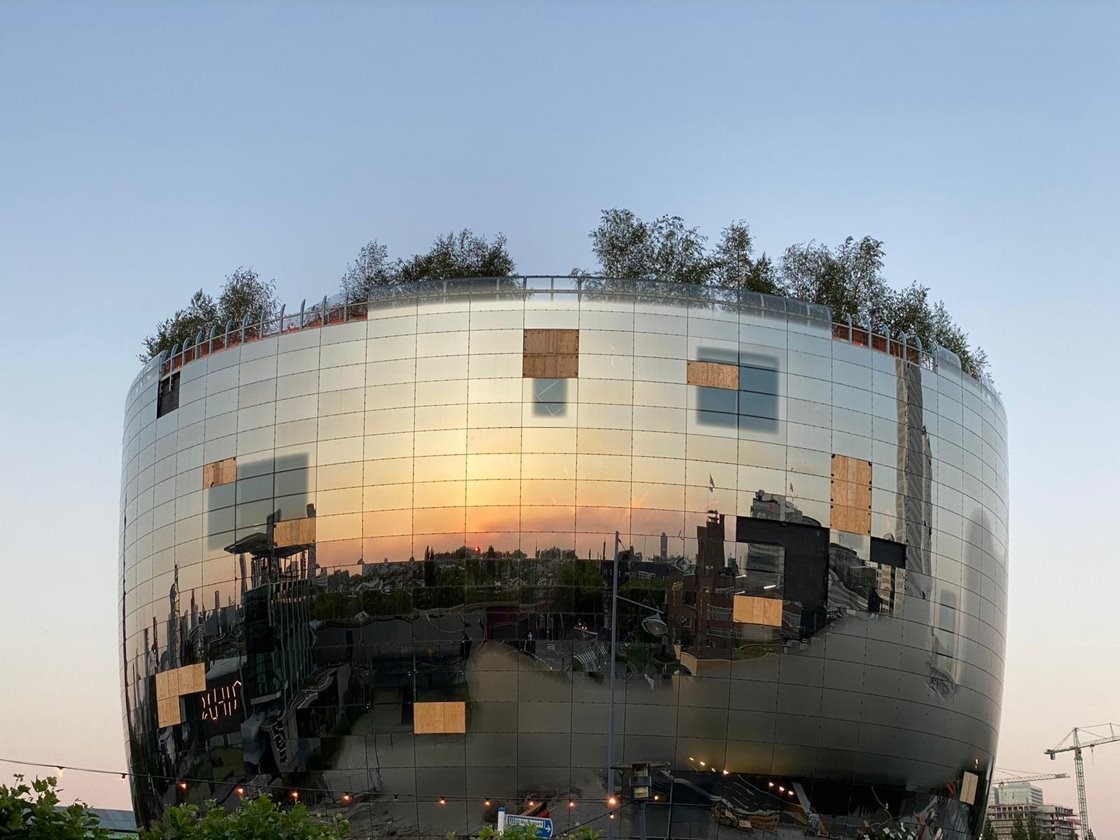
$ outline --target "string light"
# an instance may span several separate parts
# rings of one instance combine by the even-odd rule
[[[152,773],[136,773],[104,768],[80,767],[49,763],[19,760],[0,757],[0,763],[30,767],[52,768],[60,778],[65,770],[115,776],[123,783],[130,779],[143,780],[166,783],[183,793],[189,790],[192,784],[215,784],[213,779],[187,777],[176,778]],[[355,798],[349,791],[340,794],[327,788],[304,788],[302,792],[326,794],[328,798],[336,797],[344,804],[352,804]],[[407,802],[421,802],[424,798],[413,793],[404,794],[392,793],[393,803],[400,803],[402,794]],[[241,799],[249,795],[245,785],[236,785],[231,792]],[[301,799],[301,792],[293,789],[287,795],[293,800]],[[619,805],[618,797],[611,795],[607,801],[611,808]],[[601,819],[600,815],[571,828],[574,829]],[[438,800],[439,806],[446,806],[449,798],[442,795]],[[470,797],[450,797],[454,801],[470,801]],[[576,807],[576,800],[572,799],[568,801],[569,810]],[[483,804],[488,808],[492,806],[492,800],[486,799]],[[537,800],[530,800],[530,807],[537,807]],[[270,786],[266,786],[262,793],[275,789]],[[377,791],[382,795],[389,796],[389,791]],[[660,796],[655,795],[654,799],[660,800]],[[611,812],[610,820],[616,816]]]

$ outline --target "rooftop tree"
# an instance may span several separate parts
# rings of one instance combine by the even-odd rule
[[[428,252],[399,261],[392,270],[397,282],[409,282],[458,278],[506,277],[513,274],[515,265],[508,251],[505,237],[500,233],[491,240],[476,235],[470,230],[465,228],[457,233],[450,233],[436,238]]]
[[[943,302],[931,302],[929,288],[916,283],[897,291],[883,277],[885,251],[881,241],[869,236],[848,238],[834,248],[812,241],[788,247],[777,264],[764,253],[756,257],[750,229],[745,221],[735,220],[722,230],[718,241],[712,249],[696,227],[688,227],[680,216],[663,215],[647,222],[627,208],[605,209],[590,236],[598,266],[596,272],[574,269],[573,276],[599,275],[591,282],[606,286],[610,279],[648,279],[690,286],[783,295],[829,307],[835,320],[850,316],[853,321],[889,331],[892,336],[917,336],[926,347],[936,343],[957,354],[965,371],[977,377],[987,371],[986,353],[970,344],[967,335],[950,316]],[[509,277],[516,270],[503,235],[488,239],[465,229],[437,237],[427,252],[392,261],[387,247],[375,239],[365,245],[340,279],[343,298],[350,303],[366,300],[376,288],[404,283],[461,278]],[[156,333],[145,339],[142,362],[208,329],[211,324],[241,323],[247,314],[254,320],[271,318],[277,309],[274,282],[263,282],[252,268],[239,268],[228,277],[216,302],[200,289],[185,308],[158,325]]]
[[[987,369],[986,353],[969,343],[967,335],[952,318],[942,302],[931,303],[928,288],[914,284],[902,290],[894,290],[883,277],[884,243],[872,237],[848,238],[834,248],[813,241],[788,247],[777,265],[765,254],[755,257],[749,227],[741,220],[727,225],[714,249],[706,249],[706,238],[675,216],[662,216],[647,223],[629,209],[614,208],[602,211],[600,223],[590,234],[592,249],[599,263],[597,273],[607,278],[648,279],[781,295],[828,306],[836,320],[848,315],[857,323],[869,322],[873,329],[886,329],[894,336],[918,336],[926,347],[936,343],[954,352],[960,358],[963,370],[979,376]],[[572,274],[586,276],[592,272],[577,270]]]
[[[767,255],[763,253],[756,259],[753,254],[753,241],[747,222],[737,219],[722,230],[720,240],[713,253],[714,267],[712,282],[722,288],[782,295],[783,289],[777,270]]]
[[[199,332],[207,333],[214,323],[223,328],[229,322],[239,325],[248,314],[254,321],[265,320],[274,316],[278,308],[274,281],[263,282],[252,268],[239,267],[225,279],[217,301],[200,289],[193,296],[187,306],[159,324],[155,333],[144,339],[144,350],[138,358],[144,362],[189,340],[193,341]]]
[[[341,291],[347,302],[352,303],[367,300],[375,288],[399,282],[395,265],[390,262],[388,248],[375,239],[363,246],[357,257],[347,268],[341,279]]]
[[[206,332],[217,319],[218,309],[213,299],[200,288],[193,296],[185,309],[177,310],[174,315],[158,324],[155,333],[143,339],[144,349],[139,356],[140,362],[145,362],[165,351],[170,351],[177,345],[182,345],[185,340],[193,340],[200,331]]]
[[[600,224],[590,233],[593,251],[599,262],[599,274],[607,278],[630,279],[646,279],[702,285],[708,284],[712,278],[715,266],[704,245],[706,238],[695,228],[686,228],[681,217],[664,215],[650,222],[643,221],[632,210],[616,208],[602,211]],[[578,270],[574,274],[587,274]]]

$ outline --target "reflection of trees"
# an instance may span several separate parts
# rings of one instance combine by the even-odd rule
[[[414,607],[411,594],[405,590],[371,591],[353,593],[335,592],[321,593],[314,599],[311,610],[311,618],[317,620],[341,620],[352,618],[362,611],[371,616],[404,616],[413,612]]]
[[[554,605],[559,612],[584,614],[595,612],[601,601],[603,582],[598,563],[588,560],[578,560],[559,564],[557,572]]]

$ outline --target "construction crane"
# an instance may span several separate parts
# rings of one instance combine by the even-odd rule
[[[1043,750],[1053,761],[1058,753],[1072,751],[1074,755],[1074,763],[1082,838],[1088,838],[1091,834],[1089,826],[1083,759],[1083,749],[1088,748],[1092,750],[1097,746],[1120,741],[1120,725],[1108,723],[1087,727],[1074,728],[1055,748]]]
[[[1002,790],[1005,785],[1038,781],[1069,778],[1068,773],[1052,773],[1024,774],[1013,771],[997,768],[995,772],[1001,774],[1007,777],[995,780],[993,784],[996,789],[996,801],[999,802],[1002,796]]]
[[[1016,774],[1012,775],[1009,771],[996,771],[1008,774],[1006,778],[1002,778],[995,781],[995,786],[1000,787],[1009,784],[1048,780],[1069,778],[1068,773],[1049,773],[1024,775]]]

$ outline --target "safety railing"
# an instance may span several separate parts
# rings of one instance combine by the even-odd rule
[[[341,296],[326,297],[309,307],[304,300],[298,312],[289,313],[282,306],[277,316],[261,320],[248,315],[239,325],[231,321],[220,327],[216,324],[160,356],[160,376],[165,376],[191,362],[220,351],[275,335],[365,320],[372,310],[466,297],[477,298],[506,298],[561,299],[568,297],[684,305],[690,308],[745,312],[831,328],[831,338],[887,354],[933,371],[942,362],[961,368],[960,360],[954,353],[936,344],[927,349],[917,336],[891,336],[884,330],[876,332],[869,324],[855,324],[850,317],[835,323],[827,306],[749,291],[673,283],[586,276],[520,276],[426,281],[375,288],[366,300],[351,301]]]

